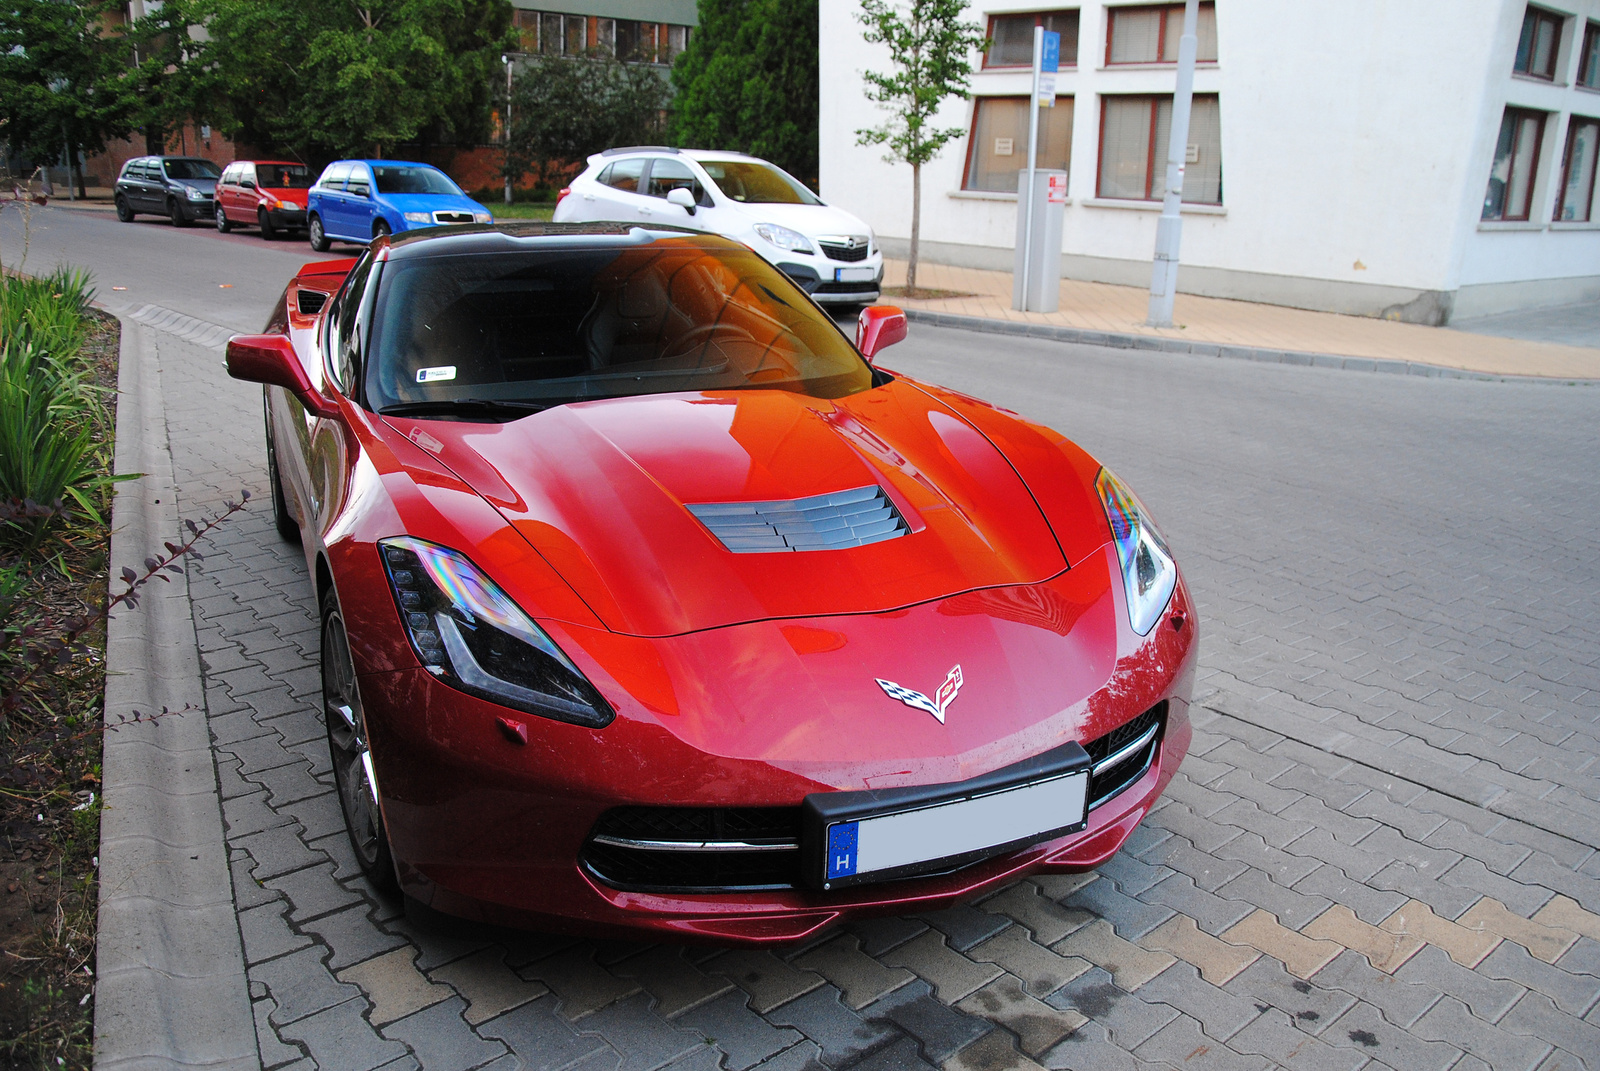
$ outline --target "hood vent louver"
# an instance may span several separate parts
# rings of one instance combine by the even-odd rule
[[[868,486],[792,500],[691,504],[686,507],[732,553],[752,553],[845,549],[892,539],[909,533],[909,526],[879,485]]]

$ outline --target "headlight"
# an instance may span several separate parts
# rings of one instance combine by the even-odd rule
[[[431,215],[426,212],[404,212],[403,217],[407,222],[423,224],[430,224],[432,221]]]
[[[596,728],[610,724],[615,712],[555,643],[491,580],[459,553],[408,536],[379,541],[379,546],[404,627],[416,653],[429,672],[462,691],[536,715]]]
[[[188,200],[199,201],[204,199],[204,195],[203,191],[196,187],[186,187],[186,196]]]
[[[756,223],[753,229],[761,238],[778,248],[804,254],[814,254],[814,249],[806,237],[792,230],[771,223]]]
[[[474,214],[474,221],[477,223],[487,223],[492,222],[492,215],[487,212],[478,212]]]
[[[1095,482],[1112,532],[1121,567],[1132,629],[1141,636],[1148,634],[1171,598],[1177,578],[1176,566],[1168,548],[1136,496],[1108,469],[1102,468]]]

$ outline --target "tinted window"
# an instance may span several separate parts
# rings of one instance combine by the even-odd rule
[[[627,192],[640,192],[639,183],[647,158],[640,157],[618,161],[608,166],[602,174],[600,181],[609,186]]]
[[[656,158],[653,162],[648,181],[648,195],[665,198],[670,191],[677,188],[684,188],[691,191],[697,203],[704,203],[704,191],[699,181],[693,174],[687,165],[680,160],[668,158]]]
[[[553,404],[579,400],[670,392],[777,389],[825,398],[843,397],[871,387],[871,370],[837,329],[778,269],[748,250],[700,237],[673,237],[625,247],[421,257],[386,264],[374,312],[366,390],[376,408],[400,402],[488,399]]]
[[[190,180],[217,179],[221,171],[213,162],[202,160],[183,160],[168,160],[164,162],[165,172],[170,179]]]
[[[460,191],[450,179],[441,172],[431,167],[378,165],[373,167],[378,192],[386,194],[424,194],[461,195]]]
[[[347,179],[354,165],[347,163],[336,163],[331,165],[325,170],[318,183],[321,188],[331,190],[343,190]]]
[[[701,161],[701,165],[718,187],[733,200],[744,203],[780,203],[821,204],[820,200],[809,190],[796,180],[779,169],[764,163],[737,161]]]
[[[271,164],[257,164],[254,168],[256,181],[263,187],[300,189],[309,188],[311,181],[308,168],[303,165]],[[250,177],[248,173],[243,177]]]
[[[359,314],[374,260],[368,253],[352,271],[345,286],[327,317],[327,332],[326,343],[329,347],[334,378],[348,393],[349,385],[354,382],[355,371],[359,364],[362,319]]]

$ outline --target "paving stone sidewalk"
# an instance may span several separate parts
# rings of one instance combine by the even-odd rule
[[[188,575],[239,923],[264,1069],[752,1069],[1237,1068],[1600,1071],[1600,860],[1596,856],[1600,687],[1600,499],[1592,484],[1594,429],[1575,435],[1568,469],[1535,473],[1497,502],[1468,500],[1424,437],[1388,465],[1373,513],[1397,518],[1388,528],[1342,510],[1300,428],[1284,417],[1280,458],[1237,449],[1239,472],[1215,485],[1197,476],[1228,424],[1197,434],[1194,456],[1150,461],[1149,471],[1203,485],[1181,500],[1193,519],[1171,529],[1203,611],[1203,665],[1193,750],[1168,794],[1121,854],[1094,874],[1021,880],[980,902],[929,916],[870,920],[776,951],[590,941],[462,926],[419,927],[362,881],[342,829],[318,707],[317,624],[302,556],[275,536],[266,504],[259,390],[228,380],[203,331],[184,323],[186,338],[145,327],[160,356],[181,515],[194,518],[250,487],[253,508],[223,527]],[[912,348],[898,366],[1019,406],[1027,393],[939,355]],[[1343,396],[1354,373],[1242,368],[1294,392],[1323,391],[1330,418],[1377,404]],[[1531,403],[1510,384],[1399,383],[1400,391],[1482,391],[1486,410],[1558,401]],[[1008,340],[1008,353],[1054,360],[1072,347]],[[1454,527],[1435,531],[1406,517],[1453,508]],[[1182,379],[1181,358],[1147,354],[1148,369]],[[975,336],[918,329],[914,337],[962,346]],[[1040,393],[1031,414],[1050,419],[1053,394]]]

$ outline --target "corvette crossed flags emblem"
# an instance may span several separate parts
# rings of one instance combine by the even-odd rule
[[[875,678],[876,682],[888,696],[909,706],[930,713],[941,723],[945,724],[945,711],[958,694],[963,682],[961,666],[957,664],[950,671],[933,698],[890,681]]]

